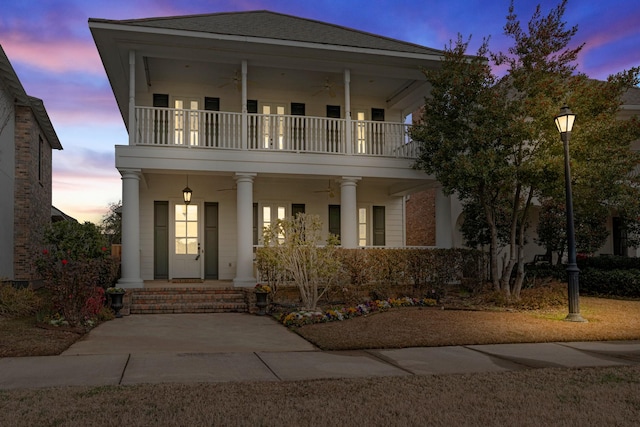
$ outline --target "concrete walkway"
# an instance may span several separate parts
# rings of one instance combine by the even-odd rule
[[[0,389],[33,388],[63,386],[89,386],[173,382],[184,383],[242,381],[281,381],[317,379],[497,372],[547,367],[590,367],[640,364],[640,341],[486,345],[337,352],[321,352],[299,336],[283,327],[270,318],[241,314],[176,314],[170,315],[134,315],[101,324],[59,356],[0,358]]]

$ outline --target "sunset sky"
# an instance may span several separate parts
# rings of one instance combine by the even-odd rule
[[[187,2],[174,0],[34,0],[4,2],[0,12],[0,42],[28,94],[43,100],[64,149],[53,153],[53,205],[80,221],[99,222],[109,204],[121,200],[121,177],[114,166],[114,145],[127,144],[126,131],[88,27],[88,18],[126,19],[264,9],[327,22],[440,49],[458,34],[472,36],[471,53],[475,52],[483,37],[491,36],[491,51],[507,50],[509,41],[502,35],[510,0],[313,0],[191,0]],[[604,79],[609,75],[640,64],[640,0],[569,0],[564,20],[570,25],[579,25],[572,44],[586,43],[578,62],[578,70],[593,78]],[[544,15],[561,0],[515,0],[516,13],[525,26],[538,3],[542,5]]]

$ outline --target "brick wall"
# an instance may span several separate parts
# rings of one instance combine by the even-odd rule
[[[14,268],[15,280],[31,282],[39,278],[35,269],[35,259],[42,250],[42,232],[50,225],[52,196],[52,149],[41,130],[30,108],[21,106],[16,108],[15,142],[16,146],[15,157],[15,181],[14,234]],[[42,138],[42,149],[40,152],[40,138]]]
[[[417,193],[411,194],[406,203],[406,244],[409,246],[435,246],[436,242],[435,235],[436,228],[435,217],[435,205],[436,189],[430,189]]]

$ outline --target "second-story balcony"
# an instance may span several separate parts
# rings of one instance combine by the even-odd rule
[[[314,153],[387,157],[413,159],[417,154],[417,145],[408,137],[408,124],[378,121],[336,119],[330,118],[294,115],[241,113],[149,107],[136,107],[136,128],[133,140],[135,145],[238,150],[271,151],[275,150],[298,153]]]

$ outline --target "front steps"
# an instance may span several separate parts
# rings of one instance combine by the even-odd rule
[[[198,288],[170,288],[148,289],[133,289],[130,295],[130,314],[158,314],[181,313],[212,313],[249,312],[244,291],[236,289],[209,289],[200,287]]]

